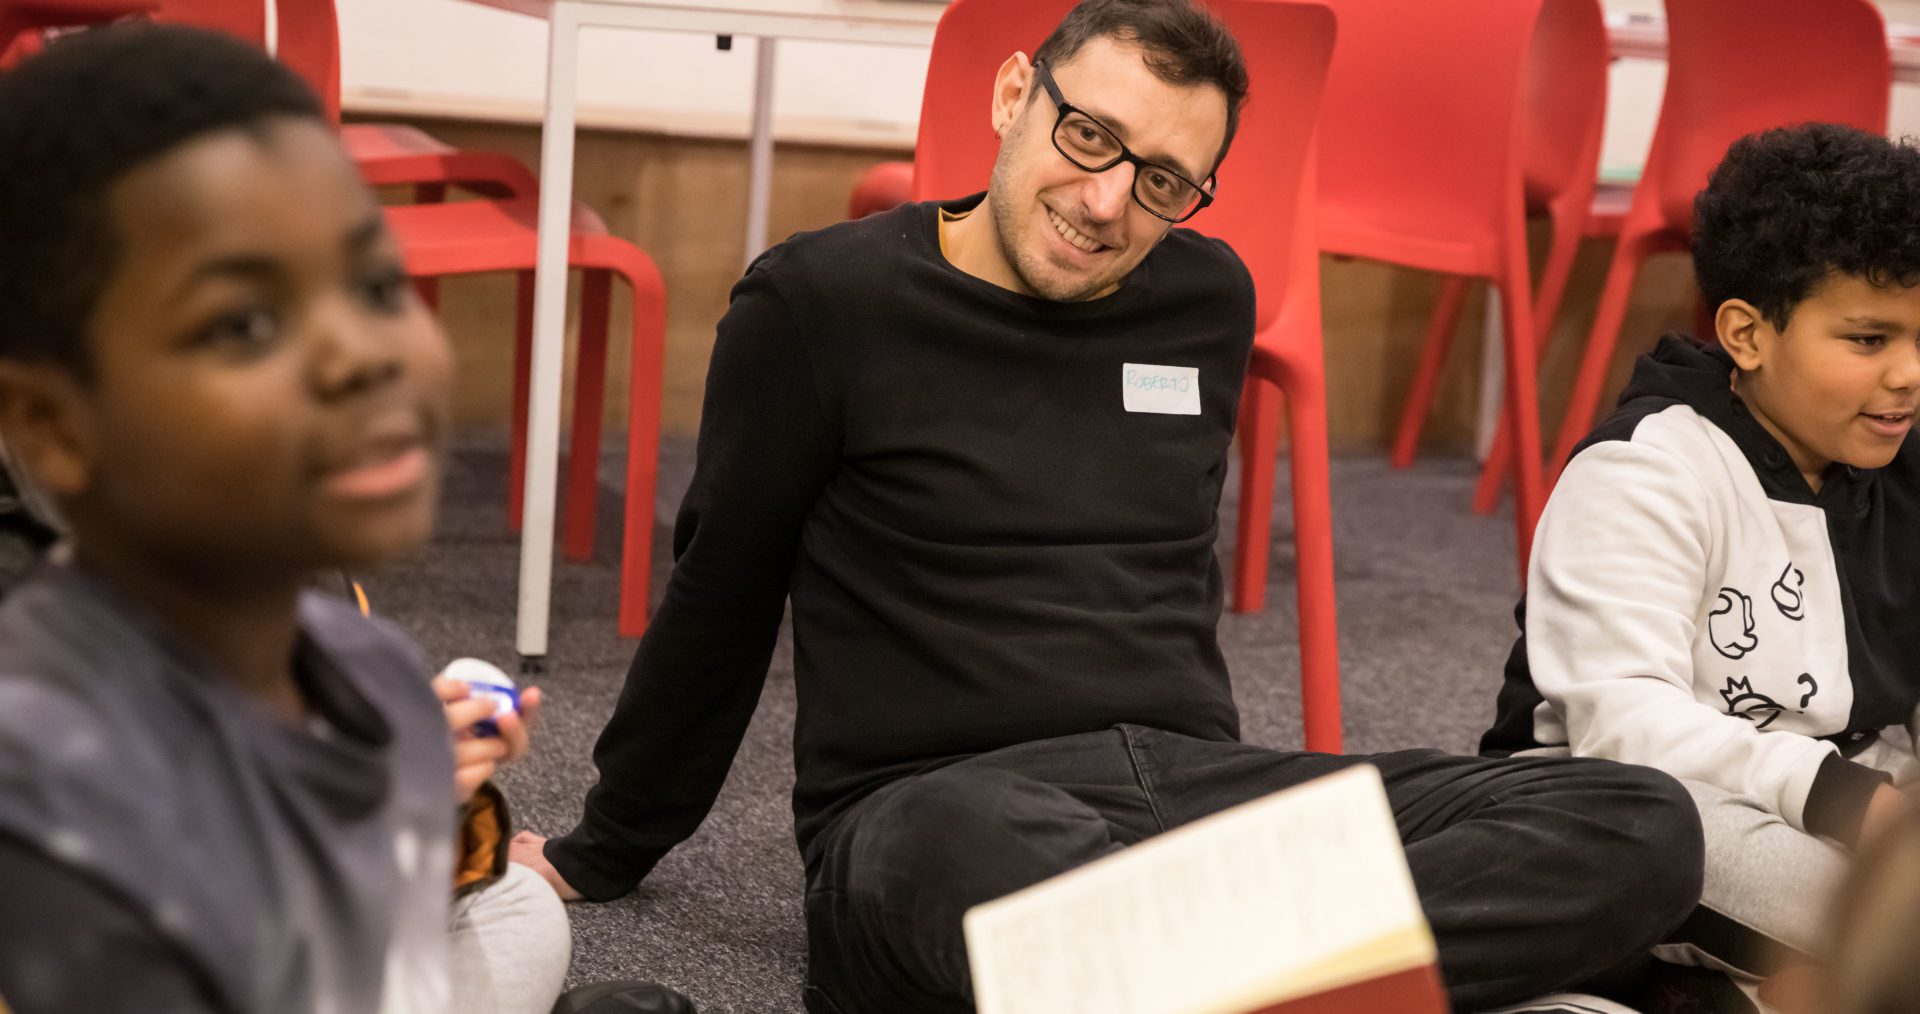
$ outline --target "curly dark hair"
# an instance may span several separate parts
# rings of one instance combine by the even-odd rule
[[[1699,287],[1710,308],[1736,298],[1751,302],[1775,328],[1785,329],[1795,307],[1829,274],[1853,275],[1879,287],[1920,285],[1920,153],[1908,139],[1898,142],[1851,127],[1827,123],[1809,123],[1763,131],[1736,140],[1695,199],[1691,247]]]
[[[1146,63],[1158,78],[1173,85],[1210,84],[1224,91],[1228,105],[1225,138],[1213,164],[1222,161],[1235,135],[1241,108],[1249,90],[1249,74],[1237,41],[1223,23],[1192,0],[1085,0],[1075,6],[1033,53],[1033,60],[1054,67],[1066,62],[1093,38],[1111,37],[1140,45],[1146,52]]]
[[[323,106],[301,79],[257,47],[219,33],[187,27],[133,23],[86,31],[65,37],[11,71],[0,73],[0,358],[55,363],[89,379],[92,361],[84,335],[86,321],[115,267],[117,243],[106,205],[112,186],[133,169],[197,137],[223,130],[261,131],[271,118],[287,116],[326,121]]]

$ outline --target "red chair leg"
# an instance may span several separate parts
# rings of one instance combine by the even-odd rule
[[[1466,294],[1467,278],[1447,275],[1423,342],[1421,357],[1416,369],[1399,425],[1390,460],[1392,468],[1409,467],[1415,458],[1419,439],[1436,393]]]
[[[1300,377],[1286,394],[1289,424],[1297,568],[1303,711],[1306,750],[1338,754],[1342,749],[1342,734],[1338,658],[1330,472],[1325,394],[1320,378]]]
[[[1281,417],[1280,391],[1250,374],[1243,389],[1238,431],[1242,466],[1239,508],[1236,531],[1231,609],[1239,613],[1258,612],[1264,608],[1271,540],[1272,501]],[[1255,357],[1263,353],[1256,347]]]
[[[1577,443],[1585,437],[1594,423],[1602,390],[1629,302],[1640,262],[1645,255],[1645,237],[1623,235],[1611,261],[1575,384],[1569,395],[1550,465],[1551,476],[1556,479]]]
[[[508,523],[510,530],[517,533],[521,530],[525,489],[528,417],[530,396],[530,366],[534,297],[534,273],[530,271],[517,272],[510,447],[510,467],[508,495]]]
[[[567,496],[563,525],[563,552],[568,559],[583,561],[592,559],[598,490],[597,475],[604,400],[608,321],[610,311],[611,273],[603,270],[584,270],[574,390],[574,405],[568,465]]]
[[[1508,251],[1506,275],[1500,280],[1503,327],[1503,347],[1506,357],[1507,414],[1514,437],[1513,459],[1516,479],[1516,542],[1519,571],[1524,585],[1534,529],[1544,505],[1545,491],[1542,474],[1534,326],[1525,247],[1521,242]]]
[[[1587,211],[1582,202],[1565,200],[1549,208],[1552,233],[1547,255],[1534,301],[1534,318],[1537,334],[1536,347],[1543,352],[1550,344],[1554,322],[1566,291],[1574,262],[1585,234]]]
[[[1495,435],[1477,482],[1472,510],[1479,515],[1491,515],[1497,508],[1501,491],[1509,473],[1508,464],[1512,456],[1512,435],[1507,414],[1503,411],[1497,424]]]
[[[664,284],[651,262],[643,263],[646,270],[628,278],[633,287],[633,328],[631,351],[627,457],[619,609],[619,631],[622,637],[640,637],[647,626],[661,412],[665,319]]]
[[[1536,351],[1542,359],[1551,341],[1554,320],[1563,298],[1584,231],[1585,213],[1577,202],[1562,201],[1550,209],[1552,237],[1535,300]],[[1512,435],[1503,413],[1486,463],[1483,467],[1476,488],[1473,511],[1486,516],[1496,509],[1507,472],[1505,465],[1512,452]]]
[[[434,204],[441,203],[445,200],[446,184],[439,182],[424,182],[416,185],[414,189],[414,203],[419,204]],[[423,302],[431,309],[438,310],[439,278],[428,277],[415,280],[415,287]]]

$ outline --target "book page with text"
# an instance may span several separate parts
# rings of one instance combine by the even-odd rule
[[[978,1014],[1244,1014],[1276,1003],[1435,962],[1434,944],[1419,904],[1379,773],[1371,765],[1359,765],[1203,819],[968,912],[964,923]]]

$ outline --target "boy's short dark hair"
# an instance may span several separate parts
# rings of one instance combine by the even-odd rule
[[[1140,45],[1145,49],[1147,66],[1162,80],[1175,85],[1210,84],[1223,90],[1227,100],[1227,121],[1225,137],[1214,164],[1223,159],[1237,131],[1240,108],[1248,93],[1249,77],[1239,45],[1228,29],[1205,9],[1189,0],[1082,0],[1035,50],[1032,58],[1053,67],[1064,63],[1095,38],[1110,37]]]
[[[0,358],[56,363],[85,378],[93,364],[83,336],[85,323],[114,267],[117,245],[105,201],[113,184],[135,167],[200,136],[225,129],[255,129],[275,115],[326,119],[321,102],[299,78],[256,46],[219,33],[180,26],[131,24],[86,31],[63,39],[15,69],[0,74]]]
[[[1785,329],[1793,310],[1830,273],[1855,276],[1877,286],[1910,286],[1920,283],[1920,151],[1909,144],[1838,124],[1810,123],[1758,132],[1735,141],[1694,202],[1692,250],[1699,288],[1710,309],[1736,297],[1754,305],[1775,328]]]

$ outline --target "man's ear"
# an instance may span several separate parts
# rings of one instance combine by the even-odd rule
[[[1033,69],[1025,53],[1017,51],[1004,61],[996,75],[992,95],[991,123],[996,136],[1004,139],[1007,132],[1024,109],[1026,98],[1033,84]]]
[[[82,494],[90,485],[94,459],[90,408],[80,380],[66,369],[50,364],[0,360],[0,426],[10,457],[31,476],[36,485],[60,501]]]
[[[1721,304],[1714,316],[1715,332],[1720,343],[1732,357],[1740,370],[1750,372],[1759,368],[1764,362],[1766,349],[1773,336],[1772,326],[1755,306],[1742,299],[1729,299]]]

